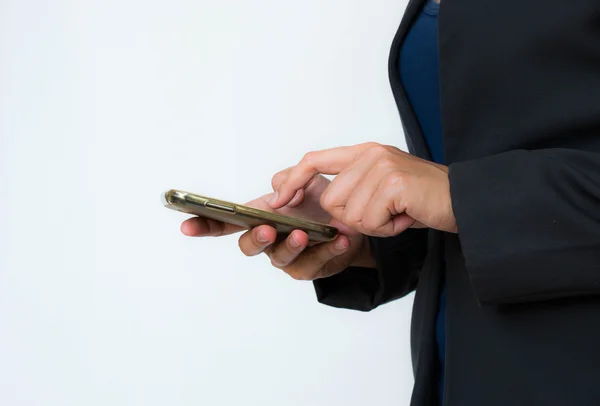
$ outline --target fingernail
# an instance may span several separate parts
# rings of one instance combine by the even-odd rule
[[[278,191],[274,191],[276,192],[274,193],[269,201],[269,205],[272,206],[277,202],[279,194],[278,195]]]
[[[268,243],[268,240],[265,235],[264,235],[262,231],[259,231],[258,236],[257,234],[257,239],[259,243],[264,244]]]
[[[344,240],[338,240],[335,245],[335,248],[341,251],[346,250],[348,247],[348,242]]]
[[[290,238],[289,243],[292,248],[297,248],[301,245],[300,244],[293,236],[291,237]]]

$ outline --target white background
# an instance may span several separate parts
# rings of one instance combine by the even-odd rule
[[[309,150],[369,141],[405,146],[387,76],[388,49],[407,2],[402,0],[207,1],[105,0],[0,0],[0,405],[37,405],[285,405],[408,405],[413,381],[409,353],[409,319],[412,299],[406,298],[365,314],[318,305],[310,283],[298,282],[270,267],[266,257],[247,259],[237,251],[236,237],[207,240],[185,238],[178,232],[182,214],[163,209],[158,194],[167,188],[179,188],[242,202],[269,191],[271,174],[292,164]]]

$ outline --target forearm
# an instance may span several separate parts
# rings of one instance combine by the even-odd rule
[[[600,294],[600,210],[600,154],[566,149],[517,150],[466,162],[451,165],[450,174],[451,192],[463,254],[476,295],[482,304],[500,304],[546,300],[579,295]]]

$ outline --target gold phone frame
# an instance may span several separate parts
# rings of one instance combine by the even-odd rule
[[[250,229],[262,225],[269,225],[275,228],[280,237],[286,235],[297,229],[305,232],[311,242],[325,242],[332,241],[338,235],[338,229],[332,226],[316,222],[269,212],[254,208],[179,190],[172,189],[162,194],[162,201],[164,206],[173,210],[208,218]]]

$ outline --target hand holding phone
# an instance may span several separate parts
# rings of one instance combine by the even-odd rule
[[[269,207],[259,208],[242,205],[178,190],[170,190],[163,195],[163,204],[168,208],[179,211],[226,223],[248,229],[263,225],[268,225],[274,228],[280,236],[287,236],[295,230],[300,230],[306,233],[311,242],[324,242],[331,241],[337,236],[338,232],[336,228],[326,224],[276,212]]]
[[[278,213],[294,217],[309,218],[321,223],[331,225],[339,230],[339,234],[333,241],[309,244],[308,236],[303,230],[294,230],[282,242],[277,238],[278,234],[276,229],[268,225],[261,225],[243,233],[239,239],[239,248],[247,256],[254,256],[264,253],[269,256],[273,265],[298,280],[311,280],[327,277],[340,272],[350,265],[366,267],[375,267],[363,235],[339,222],[332,221],[330,215],[320,206],[320,196],[331,181],[319,175],[307,188],[299,192],[287,206],[277,210]],[[196,237],[219,236],[228,235],[242,231],[244,227],[230,224],[204,217],[194,217],[182,222],[181,230],[186,235]],[[268,204],[273,192],[247,203],[248,206],[268,211],[273,211]],[[275,175],[273,179],[273,189],[277,190],[281,181],[288,169]]]

